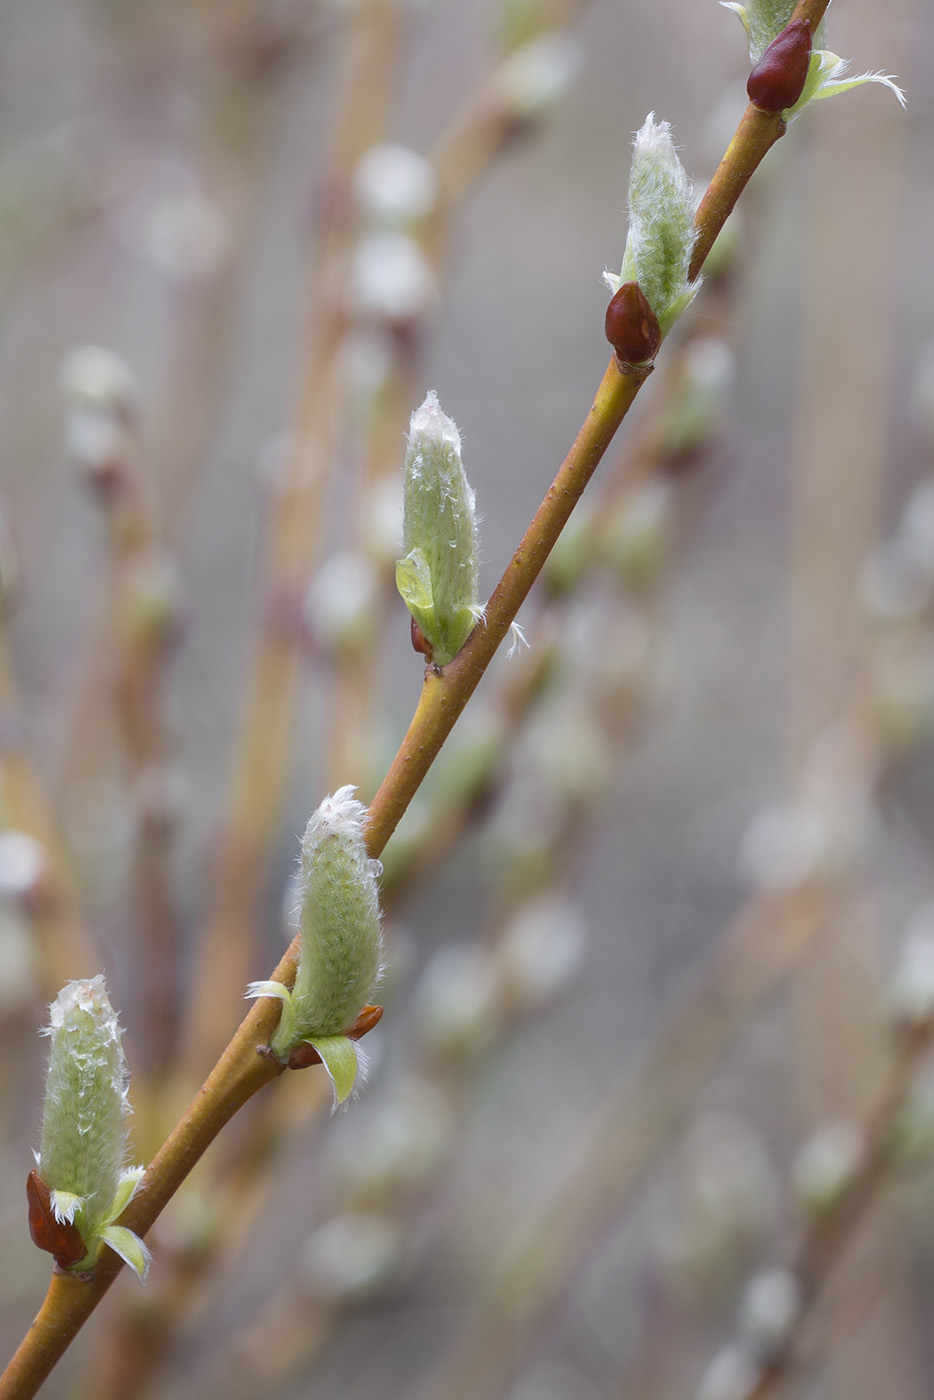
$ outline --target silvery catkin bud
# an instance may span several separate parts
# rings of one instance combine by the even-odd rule
[[[461,438],[455,423],[442,412],[436,392],[430,390],[423,404],[412,414],[405,464],[403,542],[405,557],[396,563],[396,584],[424,639],[428,657],[441,668],[458,654],[483,612],[478,600],[479,562],[475,496],[467,480],[461,458]]]
[[[687,275],[695,238],[693,189],[675,149],[669,122],[656,122],[654,113],[650,113],[634,140],[628,193],[629,229],[620,275],[604,273],[604,279],[614,294],[626,283],[635,281],[650,304],[663,337],[692,300],[700,285],[700,278],[689,284]]]
[[[302,841],[300,875],[301,954],[293,989],[271,980],[250,984],[248,995],[273,996],[284,1001],[280,1022],[270,1041],[270,1050],[283,1063],[301,1064],[312,1061],[293,1057],[300,1047],[311,1046],[326,1068],[333,1082],[336,1104],[344,1101],[352,1090],[360,1064],[356,1037],[378,1020],[368,1002],[379,981],[382,969],[381,927],[377,880],[382,867],[367,854],[364,833],[365,806],[353,797],[355,789],[347,785],[323,801],[311,817]]]
[[[890,88],[904,107],[904,94],[891,77],[882,73],[866,72],[851,78],[845,77],[850,63],[824,47],[826,40],[825,20],[821,19],[812,36],[807,20],[790,21],[796,5],[793,0],[720,0],[723,5],[737,14],[746,30],[752,66],[750,100],[764,111],[781,111],[785,121],[791,121],[812,100],[832,97],[868,82],[880,83]]]
[[[142,1173],[142,1168],[125,1170],[128,1073],[122,1046],[122,1035],[101,974],[90,980],[68,982],[50,1008],[50,1023],[44,1032],[51,1042],[37,1171],[29,1180],[30,1224],[35,1242],[55,1254],[59,1262],[87,1268],[92,1264],[98,1239],[107,1243],[143,1278],[150,1262],[147,1249],[133,1232],[113,1223],[127,1205]],[[58,1227],[71,1227],[70,1240],[86,1246],[83,1256],[69,1246],[63,1261],[59,1245],[70,1233]]]

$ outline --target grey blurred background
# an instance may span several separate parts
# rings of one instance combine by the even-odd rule
[[[589,817],[571,887],[588,929],[587,953],[572,985],[486,1050],[446,1107],[455,1120],[444,1169],[405,1201],[402,1264],[380,1286],[309,1305],[309,1355],[277,1374],[274,1327],[238,1352],[237,1341],[299,1272],[300,1245],[326,1218],[341,1148],[404,1063],[412,1031],[407,989],[437,943],[472,939],[484,912],[484,846],[473,838],[398,911],[399,999],[364,1100],[292,1140],[243,1241],[232,1243],[152,1379],[151,1395],[454,1396],[443,1359],[475,1320],[510,1233],[555,1191],[630,1072],[684,1004],[752,888],[739,854],[756,814],[789,797],[816,738],[844,712],[873,664],[860,591],[866,561],[932,467],[934,416],[931,362],[934,15],[921,0],[837,0],[829,45],[863,69],[897,74],[909,109],[873,84],[804,112],[749,191],[731,297],[690,307],[692,329],[728,337],[736,359],[729,414],[718,440],[677,488],[683,499],[654,625],[653,663],[639,727]],[[268,5],[267,24],[288,48],[250,110],[205,109],[235,4],[2,0],[0,14],[0,475],[25,582],[11,635],[32,745],[52,783],[133,1056],[132,970],[121,965],[120,931],[128,819],[117,774],[97,770],[93,743],[62,772],[62,719],[80,702],[81,664],[100,567],[99,525],[65,462],[59,364],[78,342],[115,349],[139,377],[142,427],[157,473],[188,452],[200,463],[177,539],[189,607],[185,636],[173,670],[173,715],[189,796],[178,862],[186,929],[197,928],[248,639],[261,502],[257,467],[290,418],[306,262],[314,237],[342,6]],[[554,1299],[527,1333],[506,1323],[497,1345],[516,1352],[490,1384],[463,1371],[463,1394],[540,1400],[693,1396],[708,1356],[729,1336],[744,1269],[783,1258],[794,1229],[784,1193],[793,1149],[814,1123],[865,1108],[884,1057],[881,990],[904,920],[934,895],[932,770],[925,691],[912,742],[887,772],[857,854],[848,860],[830,933],[792,988],[779,978],[673,1124],[625,1203],[609,1206]],[[740,24],[710,0],[641,5],[594,0],[576,22],[580,70],[560,103],[500,151],[458,214],[418,397],[433,387],[464,433],[466,465],[483,515],[484,595],[491,590],[580,425],[607,361],[601,271],[621,263],[630,140],[650,110],[671,122],[686,169],[704,184],[742,108],[746,53]],[[842,1300],[820,1317],[810,1368],[788,1383],[789,1394],[919,1400],[932,1390],[932,1183],[921,1171],[859,1243]],[[392,138],[426,152],[492,61],[501,7],[432,0],[407,14]],[[17,1075],[0,1156],[0,1336],[8,1353],[39,1305],[48,1262],[28,1245],[21,1189],[38,1129],[42,1042],[5,1036]],[[695,1265],[687,1201],[703,1172],[722,1184],[737,1159],[758,1179],[764,1222],[731,1265]],[[320,700],[312,686],[299,723],[293,783],[268,900],[271,950],[278,949],[278,906],[302,824],[321,794],[314,740]],[[153,234],[161,201],[194,188],[219,212],[220,272],[174,265],[171,237]],[[420,675],[400,603],[390,623],[399,640],[382,697],[387,762],[417,698]],[[113,1296],[45,1388],[48,1396],[94,1395],[94,1333],[117,1308]],[[217,394],[203,442],[187,443],[184,414],[201,393]],[[192,330],[208,297],[217,301],[203,346]]]

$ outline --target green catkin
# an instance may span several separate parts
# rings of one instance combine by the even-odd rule
[[[332,1079],[336,1103],[342,1103],[352,1091],[363,1059],[351,1032],[377,986],[382,972],[382,947],[378,884],[381,866],[367,855],[364,826],[367,808],[354,797],[354,787],[345,786],[323,801],[310,819],[302,842],[300,877],[300,913],[301,943],[298,968],[292,990],[274,981],[252,983],[247,995],[276,997],[283,1002],[280,1019],[270,1042],[271,1052],[283,1063],[288,1063],[294,1051],[306,1044],[315,1048]]]
[[[108,1245],[144,1280],[150,1263],[149,1251],[136,1234],[116,1222],[135,1192],[143,1168],[124,1168],[128,1142],[127,1124],[129,1075],[122,1047],[122,1035],[101,974],[92,979],[68,982],[50,1007],[50,1023],[45,1031],[51,1042],[37,1173],[50,1193],[51,1208],[58,1221],[73,1224],[88,1250],[76,1269],[92,1267],[101,1241]]]
[[[689,283],[687,275],[695,238],[693,189],[675,149],[669,123],[656,120],[652,112],[634,139],[628,191],[629,231],[620,275],[603,274],[614,294],[623,283],[636,281],[655,313],[662,335],[666,334],[696,294],[701,279]]]
[[[68,1193],[82,1200],[75,1221],[86,1238],[105,1214],[116,1193],[126,1153],[126,1128],[128,1075],[116,1016],[107,995],[102,975],[90,980],[68,982],[51,1006],[48,1033],[51,1042],[39,1159],[40,1176],[53,1191]]]
[[[353,797],[354,789],[347,785],[325,800],[311,817],[302,841],[300,922],[302,935],[302,951],[293,992],[297,1028],[302,1030],[302,1037],[338,1035],[349,1030],[375,990],[380,976],[382,955],[377,877],[378,863],[369,859],[363,837],[364,805]]]
[[[396,565],[396,584],[430,649],[431,660],[441,668],[458,653],[483,612],[479,602],[479,552],[475,497],[467,480],[461,458],[461,438],[455,423],[442,412],[436,392],[430,390],[424,402],[412,415],[405,463],[403,540],[404,556]]]

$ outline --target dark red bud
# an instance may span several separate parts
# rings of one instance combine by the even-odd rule
[[[810,20],[802,18],[791,22],[769,45],[751,71],[747,84],[747,94],[754,106],[767,113],[779,113],[794,106],[801,96],[808,72],[812,45]]]
[[[639,367],[650,363],[655,358],[661,343],[661,333],[657,317],[638,283],[633,281],[622,284],[608,305],[605,322],[605,332],[621,366]]]
[[[428,661],[432,659],[433,647],[421,630],[414,616],[411,616],[411,636],[413,649],[417,652],[425,655]]]
[[[53,1255],[57,1264],[65,1269],[78,1263],[87,1254],[87,1248],[76,1226],[66,1221],[60,1221],[56,1218],[51,1202],[51,1190],[34,1169],[27,1177],[28,1222],[31,1238],[38,1248]]]

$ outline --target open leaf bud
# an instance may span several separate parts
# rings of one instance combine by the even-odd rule
[[[722,420],[735,374],[735,356],[725,337],[712,334],[694,337],[684,349],[679,380],[669,415],[663,425],[663,438],[660,451],[663,460],[675,462],[704,447],[716,433]],[[704,267],[710,271],[709,257]]]
[[[769,113],[778,113],[795,106],[802,94],[810,65],[811,47],[811,25],[808,19],[798,19],[787,26],[768,46],[751,70],[747,83],[747,94],[751,103],[762,111]]]
[[[667,558],[672,530],[673,501],[671,483],[659,476],[646,482],[633,497],[622,501],[614,511],[608,532],[607,547],[608,561],[624,585],[636,592],[650,588],[657,582]]]
[[[423,404],[412,414],[405,465],[403,541],[405,556],[396,565],[396,584],[429,647],[433,664],[443,668],[459,651],[484,611],[479,604],[479,562],[475,496],[467,480],[461,458],[461,438],[455,423],[442,412],[436,392],[430,390]]]
[[[367,1104],[367,1112],[349,1120],[344,1131],[331,1140],[330,1163],[334,1179],[345,1198],[373,1200],[406,1191],[423,1184],[436,1172],[448,1149],[455,1129],[454,1114],[446,1096],[438,1086],[424,1078],[410,1074],[395,1082],[380,1098]]]
[[[304,1285],[318,1298],[332,1302],[370,1296],[388,1281],[399,1261],[401,1242],[399,1227],[385,1216],[374,1211],[353,1211],[337,1216],[310,1235],[303,1246],[299,1265]]]
[[[824,1215],[836,1208],[859,1168],[864,1152],[863,1135],[855,1124],[842,1120],[826,1123],[817,1129],[798,1151],[793,1166],[793,1182],[796,1199],[804,1212],[813,1217]]]
[[[50,1024],[45,1031],[51,1042],[36,1181],[29,1184],[30,1216],[34,1236],[65,1265],[91,1266],[99,1239],[107,1243],[143,1277],[149,1264],[148,1250],[133,1233],[113,1223],[130,1200],[141,1170],[125,1171],[128,1073],[122,1047],[122,1034],[106,991],[102,974],[90,980],[68,982],[50,1008]],[[77,1258],[76,1233],[86,1248]],[[55,1227],[67,1224],[75,1230],[57,1231]]]
[[[763,1244],[775,1226],[780,1192],[778,1174],[759,1135],[745,1120],[719,1112],[705,1115],[690,1128],[674,1178],[663,1195],[652,1234],[666,1283],[679,1296],[709,1304],[712,1298],[731,1292],[747,1269],[751,1255]]]
[[[355,789],[347,785],[323,801],[308,823],[301,847],[300,888],[301,951],[294,987],[290,990],[275,982],[253,983],[249,995],[278,997],[284,1002],[280,1022],[270,1042],[270,1049],[281,1062],[295,1066],[315,1062],[300,1047],[311,1046],[330,1073],[337,1103],[343,1102],[352,1090],[361,1061],[356,1039],[379,1019],[367,1002],[379,983],[382,967],[382,942],[377,879],[382,867],[368,856],[364,835],[365,806],[353,797]]]
[[[77,346],[67,355],[62,365],[61,378],[62,389],[69,404],[74,409],[94,410],[126,425],[132,425],[137,412],[138,392],[134,376],[123,360],[108,349],[92,345]]]
[[[30,834],[12,829],[0,833],[0,900],[29,905],[41,893],[49,874],[47,856],[44,847]]]
[[[888,644],[877,644],[872,654],[872,673],[874,718],[883,739],[895,751],[903,752],[918,743],[928,741],[934,729],[934,649],[922,633],[911,636],[898,636],[888,639]]]
[[[761,1367],[741,1346],[732,1345],[723,1349],[714,1356],[703,1375],[695,1400],[745,1400],[753,1391],[761,1376]]]
[[[608,306],[605,319],[605,333],[616,354],[620,367],[625,370],[649,365],[655,358],[661,343],[661,333],[656,315],[637,282],[625,282],[616,291]]]
[[[374,564],[362,553],[342,551],[331,556],[323,565],[309,588],[304,605],[304,613],[315,640],[333,652],[349,655],[363,648],[370,642],[379,614],[380,577]]]
[[[383,143],[372,147],[362,156],[355,170],[353,180],[354,195],[362,213],[372,224],[390,228],[405,228],[417,223],[431,213],[437,199],[437,177],[430,162],[411,148],[399,143]]]
[[[135,642],[154,648],[166,648],[176,641],[183,627],[186,609],[184,585],[178,562],[167,549],[154,548],[141,553],[132,563],[125,573],[121,598],[121,621],[128,637]]]
[[[35,1003],[40,970],[39,951],[29,922],[17,909],[8,907],[0,898],[0,965],[3,969],[3,976],[0,980],[0,1018],[5,1019]]]
[[[567,983],[578,970],[586,951],[587,933],[583,917],[578,908],[569,901],[550,895],[533,900],[521,907],[504,931],[495,955],[495,962],[513,1000],[519,1007],[534,1007],[544,1003]]]
[[[801,1312],[802,1302],[800,1285],[794,1274],[788,1269],[780,1268],[760,1271],[750,1279],[744,1291],[739,1311],[739,1335],[755,1357],[767,1364],[781,1354],[788,1344]]]
[[[899,1166],[928,1166],[934,1153],[934,1069],[928,1061],[914,1081],[906,1101],[898,1115],[891,1144]]]
[[[922,911],[922,916],[912,923],[901,947],[889,985],[887,996],[889,1012],[896,1029],[919,1032],[929,1032],[934,1026],[934,929],[929,911]]]
[[[87,486],[105,497],[116,491],[124,482],[134,450],[134,439],[131,431],[112,415],[97,408],[80,406],[70,412],[65,431],[65,449],[70,462]]]
[[[581,64],[581,44],[563,30],[553,30],[533,37],[512,52],[504,61],[494,77],[494,84],[501,101],[518,120],[524,121],[540,116],[562,98],[579,71]]]
[[[689,180],[676,152],[669,122],[656,122],[654,113],[650,113],[634,140],[628,193],[629,229],[620,275],[604,273],[604,279],[614,294],[627,282],[636,282],[655,314],[662,338],[690,303],[700,286],[700,278],[689,284],[687,275],[695,239],[693,191]]]
[[[477,1053],[486,1047],[495,1035],[500,1022],[498,970],[492,957],[486,950],[462,944],[449,944],[437,950],[427,963],[415,990],[414,1003],[414,1019],[421,1041],[437,1053],[457,1057]]]
[[[435,280],[425,255],[416,240],[404,232],[379,230],[369,234],[361,240],[355,252],[351,272],[352,307],[360,318],[394,326],[403,326],[418,320],[429,310],[436,296]]]
[[[739,854],[739,863],[743,872],[756,888],[776,893],[794,890],[826,869],[830,840],[826,821],[812,805],[798,801],[787,801],[769,805],[756,814],[743,836]]]

